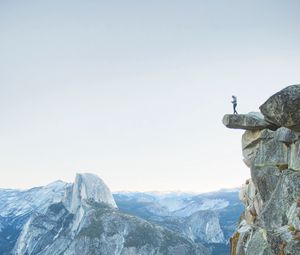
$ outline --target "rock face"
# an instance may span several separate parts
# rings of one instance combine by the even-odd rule
[[[273,96],[260,108],[267,121],[277,125],[278,130],[263,129],[259,128],[251,130],[247,130],[242,137],[242,146],[244,161],[251,171],[251,179],[246,181],[240,193],[240,198],[245,205],[245,210],[240,221],[238,230],[231,239],[231,255],[293,255],[300,254],[300,237],[299,239],[300,228],[300,132],[298,134],[300,121],[300,85],[295,85],[286,88]]]
[[[65,195],[65,199],[64,203],[71,213],[76,213],[80,207],[84,206],[86,202],[92,200],[97,203],[103,203],[108,205],[113,208],[117,207],[113,197],[109,189],[106,185],[100,178],[93,174],[90,173],[78,174],[76,176],[75,182],[67,191]]]
[[[128,215],[119,211],[110,191],[103,181],[96,176],[91,174],[77,174],[74,185],[67,185],[64,197],[60,202],[51,203],[46,209],[41,212],[37,212],[32,215],[23,227],[16,244],[12,252],[15,255],[80,255],[84,254],[103,255],[133,255],[137,254],[142,255],[210,255],[209,251],[200,244],[196,244],[192,241],[172,231],[134,216]]]
[[[264,104],[259,107],[266,120],[267,121],[276,125],[280,127],[281,126],[286,127],[297,132],[300,132],[300,85],[293,85],[289,86],[270,97]]]

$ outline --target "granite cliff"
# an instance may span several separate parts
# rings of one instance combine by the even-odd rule
[[[300,85],[291,85],[270,97],[260,108],[261,113],[254,113],[235,115],[224,115],[223,124],[229,128],[246,130],[242,137],[242,149],[245,164],[250,168],[251,178],[245,182],[240,193],[240,198],[246,207],[242,215],[239,224],[238,229],[231,239],[231,255],[300,255],[300,137]]]

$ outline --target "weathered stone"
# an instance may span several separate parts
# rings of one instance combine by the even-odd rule
[[[290,146],[290,151],[289,164],[289,168],[298,171],[300,171],[300,142],[298,139],[298,141]]]
[[[223,118],[223,123],[226,127],[234,129],[254,130],[257,130],[266,128],[270,125],[257,115],[252,113],[249,114],[226,114]]]
[[[254,184],[258,191],[263,202],[265,202],[269,200],[272,194],[276,187],[281,174],[277,167],[275,166],[260,167],[252,166],[251,169],[251,176]]]
[[[251,160],[244,158],[243,161],[244,162],[246,166],[250,168],[252,164]]]
[[[299,210],[297,207],[297,202],[295,201],[296,202],[292,204],[287,212],[288,224],[289,225],[293,226],[295,229],[299,229],[300,231],[300,220],[298,216]]]
[[[273,253],[277,255],[285,255],[284,253],[284,249],[286,246],[286,242],[278,235],[272,231],[267,231],[267,240],[270,247]]]
[[[265,118],[266,121],[274,124],[280,127],[284,126],[298,132],[300,131],[300,85],[293,85],[289,86],[270,97],[264,104],[260,106],[260,109]]]
[[[296,215],[291,213],[287,213],[291,210],[291,207],[295,204],[300,193],[300,173],[294,171],[288,170],[283,172],[271,197],[265,204],[262,212],[260,216],[260,220],[264,227],[269,230],[276,229],[279,227],[286,225],[290,222],[293,222],[293,217],[296,217]],[[288,218],[288,215],[292,215],[291,218]]]
[[[273,138],[273,134],[274,132],[268,129],[262,129],[264,130],[247,131],[243,134],[242,139],[242,147],[244,159],[245,164],[249,167],[251,167],[253,159],[255,158],[256,154],[258,151],[260,144],[262,140],[269,140]]]
[[[260,143],[258,150],[255,156],[255,158],[253,162],[254,166],[258,167],[271,166],[277,166],[284,165],[288,164],[288,148],[286,144],[278,141],[274,139],[270,139]]]
[[[287,245],[287,246],[285,250],[286,251],[284,255],[289,254],[293,255],[293,254],[297,255],[300,254],[300,241],[298,240],[294,240],[290,242]]]
[[[240,200],[245,204],[245,207],[244,218],[247,224],[251,224],[255,221],[257,216],[260,214],[262,207],[263,202],[262,201],[259,193],[252,180],[250,179],[246,181],[246,182],[242,187],[240,191],[239,196]]]
[[[274,255],[267,241],[267,234],[265,230],[263,229],[258,229],[253,235],[249,241],[247,249],[246,255]]]
[[[274,132],[274,136],[277,141],[283,142],[287,144],[289,144],[293,143],[298,140],[298,135],[291,130],[287,128],[283,127],[281,127]]]
[[[233,255],[244,255],[246,254],[246,250],[245,247],[247,247],[249,241],[250,241],[253,231],[253,227],[245,222],[246,221],[242,220],[237,231],[238,234],[239,232],[239,239],[236,246],[236,254],[230,254]]]
[[[233,255],[237,254],[237,246],[239,239],[240,235],[239,232],[237,232],[230,238],[231,250],[231,255]]]
[[[242,137],[242,149],[244,149],[255,146],[257,144],[262,140],[268,140],[273,138],[274,136],[274,131],[272,131],[268,129],[263,129],[263,130],[245,131],[245,132]]]

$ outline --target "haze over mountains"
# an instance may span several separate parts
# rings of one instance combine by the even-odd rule
[[[58,181],[43,187],[38,187],[23,191],[7,189],[0,189],[0,254],[70,254],[168,254],[220,254],[228,254],[228,238],[235,230],[237,218],[242,210],[241,204],[238,200],[237,191],[200,194],[195,194],[172,192],[165,193],[153,192],[146,193],[128,192],[112,194],[100,178],[92,174],[78,174],[73,184]]]
[[[255,255],[259,254],[278,255],[300,255],[300,156],[300,85],[292,85],[271,96],[260,108],[262,113],[224,115],[223,123],[229,128],[246,130],[242,137],[243,161],[250,169],[252,178],[247,180],[240,191],[234,190],[214,192],[202,194],[171,192],[166,193],[156,192],[120,192],[113,194],[106,185],[98,176],[89,173],[77,174],[74,183],[55,182],[43,187],[37,187],[23,191],[8,189],[0,189],[0,255],[80,255],[84,254],[101,255],[205,255]],[[243,201],[244,206],[239,202],[238,197]],[[229,239],[231,246],[229,250]]]

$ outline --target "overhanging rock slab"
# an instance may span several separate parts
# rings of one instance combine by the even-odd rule
[[[224,115],[223,120],[223,124],[228,128],[235,129],[254,130],[258,130],[266,128],[269,126],[269,123],[265,122],[264,119],[260,118],[258,115],[250,113],[251,114],[228,114]]]

